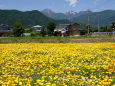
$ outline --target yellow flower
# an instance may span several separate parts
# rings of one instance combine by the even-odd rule
[[[19,82],[19,85],[22,85],[22,82]]]
[[[66,44],[60,43],[47,43],[43,44],[37,43],[20,43],[18,44],[0,44],[0,83],[4,86],[8,85],[11,86],[19,85],[21,86],[23,85],[28,86],[32,85],[39,86],[66,86],[70,85],[75,86],[84,85],[91,86],[89,85],[96,86],[104,86],[109,85],[113,82],[114,78],[115,66],[115,59],[114,61],[115,53],[115,43],[81,43],[83,44],[75,43],[70,43]]]

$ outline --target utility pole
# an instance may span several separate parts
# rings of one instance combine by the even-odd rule
[[[88,35],[89,33],[89,27],[90,29],[89,24],[90,19],[88,14]]]
[[[99,33],[100,25],[100,18],[98,14],[98,31]]]
[[[67,24],[67,16],[65,12],[65,24]]]
[[[72,15],[71,12],[73,11],[70,11],[70,22],[72,25]]]

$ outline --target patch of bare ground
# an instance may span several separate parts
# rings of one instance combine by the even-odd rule
[[[12,40],[0,40],[0,43],[12,43]]]
[[[70,41],[78,43],[82,43],[89,42],[87,43],[92,42],[96,43],[101,42],[115,42],[115,37],[110,37],[112,38],[89,38],[77,39],[70,39]]]
[[[17,41],[19,43],[59,43],[59,40],[53,39],[31,39],[33,40],[26,39],[22,39]]]

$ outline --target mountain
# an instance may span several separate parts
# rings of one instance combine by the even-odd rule
[[[79,12],[79,13],[73,11],[69,11],[65,13],[57,13],[49,9],[45,9],[41,11],[43,14],[51,18],[56,19],[66,19],[70,20],[75,17],[76,17],[87,14],[88,13],[92,13],[92,11],[88,10]]]
[[[66,17],[64,13],[57,13],[49,9],[45,9],[41,11],[43,14],[49,17],[57,20],[62,19],[66,19]]]
[[[65,13],[64,13],[66,17],[66,18],[70,20],[78,15],[78,13],[73,11],[69,11]]]
[[[56,13],[49,9],[45,9],[41,11],[43,14],[50,16],[51,14],[55,14]]]
[[[66,19],[70,20],[74,22],[78,22],[82,24],[88,24],[88,15],[89,17],[89,23],[96,27],[97,27],[98,22],[100,26],[106,26],[113,22],[115,22],[115,10],[106,10],[99,12],[93,12],[89,10],[77,12],[71,11],[65,12],[67,13],[57,13],[51,10],[47,9],[43,10],[45,11],[41,11],[43,14],[51,18],[56,19]]]
[[[115,22],[115,10],[107,10],[99,12],[93,12],[89,10],[85,11],[82,11],[78,13],[78,12],[71,11],[64,13],[57,13],[48,9],[46,9],[42,11],[32,10],[34,11],[24,11],[26,12],[15,10],[0,10],[0,24],[7,24],[12,25],[16,23],[16,22],[20,22],[24,24],[24,26],[29,27],[33,26],[34,25],[39,25],[37,24],[45,26],[51,21],[56,22],[56,24],[66,24],[70,23],[70,20],[74,22],[78,22],[82,24],[88,24],[88,15],[89,17],[89,24],[91,24],[96,27],[97,27],[98,21],[100,26],[106,26],[112,23],[113,22]]]
[[[89,14],[94,13],[92,11],[88,10],[84,11],[80,11],[76,17]]]
[[[49,9],[45,9],[41,11],[43,14],[49,17],[57,20],[62,19],[68,19],[68,20],[74,17],[76,17],[77,13],[78,12],[70,11],[69,11],[65,13],[57,13]]]
[[[79,22],[85,24],[87,24],[88,22],[88,18],[89,16],[89,24],[91,24],[96,27],[97,27],[98,23],[99,23],[100,26],[106,26],[112,23],[113,22],[115,22],[115,11],[113,10],[104,10],[106,11],[96,12],[92,12],[91,14],[91,12],[84,15],[81,15],[72,19],[74,22]]]
[[[31,26],[39,24],[40,25],[47,25],[48,22],[52,21],[58,23],[56,24],[63,23],[67,23],[70,21],[66,20],[62,19],[64,20],[56,20],[48,17],[43,14],[39,11],[35,10],[31,11],[26,11],[24,12],[16,10],[0,10],[0,24],[7,24],[12,25],[16,23],[17,22],[21,22],[22,23],[27,27],[31,27]]]
[[[71,11],[69,11],[64,14],[66,15],[77,15],[77,12]]]

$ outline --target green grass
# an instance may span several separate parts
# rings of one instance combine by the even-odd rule
[[[65,37],[55,37],[51,36],[53,37],[0,37],[0,43],[90,43],[105,42],[115,42],[115,37],[98,37],[84,36],[79,36]]]

